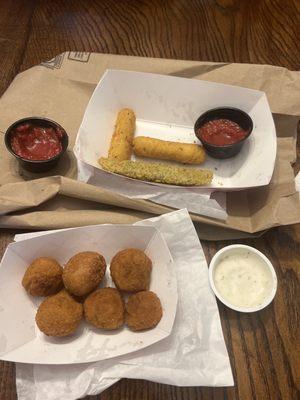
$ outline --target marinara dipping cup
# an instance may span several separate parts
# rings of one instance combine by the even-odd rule
[[[23,167],[27,170],[33,172],[44,172],[49,170],[55,166],[66,150],[68,146],[68,136],[65,130],[56,122],[46,118],[38,117],[27,117],[19,120],[12,124],[7,130],[5,134],[5,144],[10,153],[15,156]]]
[[[222,159],[230,158],[238,154],[246,140],[250,135],[253,129],[253,122],[250,116],[245,112],[239,109],[230,107],[223,107],[212,109],[207,111],[198,118],[194,126],[194,130],[197,137],[201,142],[203,146],[211,157]]]

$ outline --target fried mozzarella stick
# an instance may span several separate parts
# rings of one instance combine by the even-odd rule
[[[114,132],[112,137],[108,154],[108,157],[119,161],[126,160],[130,159],[132,152],[132,142],[135,129],[135,120],[136,120],[134,112],[131,109],[125,108],[120,110],[118,114]]]
[[[99,162],[103,169],[115,173],[140,180],[161,183],[184,186],[205,185],[211,183],[213,176],[213,172],[209,170],[198,170],[189,168],[173,166],[173,165],[158,163],[151,163],[140,161],[132,161],[128,160],[120,161],[101,157]]]
[[[204,162],[205,158],[205,151],[202,146],[195,144],[182,143],[162,140],[148,137],[141,136],[134,138],[133,143],[133,151],[136,156],[151,158],[168,160],[175,161],[182,163],[191,164],[200,164]]]

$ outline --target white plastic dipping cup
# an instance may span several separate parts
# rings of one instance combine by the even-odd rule
[[[216,253],[212,259],[209,268],[209,279],[211,287],[218,299],[229,308],[241,312],[255,312],[261,310],[271,303],[275,295],[277,288],[277,277],[274,269],[271,263],[267,257],[255,248],[244,245],[237,244],[225,247]],[[249,298],[249,305],[246,304]]]

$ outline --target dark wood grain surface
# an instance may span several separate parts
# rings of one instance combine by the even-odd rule
[[[295,70],[300,69],[300,2],[296,0],[215,0],[200,1],[192,0],[105,1],[29,0],[0,0],[0,93],[3,93],[15,75],[19,72],[66,50],[184,59],[232,62],[265,63],[283,66]],[[143,381],[123,379],[100,395],[86,398],[106,400],[111,399],[157,400],[234,399],[249,400],[299,399],[300,382],[300,226],[274,228],[261,238],[239,241],[259,248],[270,258],[277,272],[279,284],[275,300],[267,309],[255,314],[240,314],[230,310],[219,303],[222,325],[236,384],[233,388],[180,388]],[[16,400],[15,371],[13,363],[0,362],[0,400]],[[214,243],[202,242],[208,262],[218,249],[229,243],[222,242]],[[2,231],[0,237],[0,245],[2,254],[8,243],[12,241],[14,232]]]

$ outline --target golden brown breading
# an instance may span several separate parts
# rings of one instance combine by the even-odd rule
[[[117,253],[113,258],[110,265],[110,273],[116,286],[120,290],[130,292],[136,292],[149,289],[152,267],[152,263],[149,257],[142,251],[138,249],[130,248],[129,249],[125,249]]]
[[[28,267],[26,271],[22,280],[22,285],[30,295],[35,296],[47,296],[52,295],[56,293],[61,290],[63,286],[62,277],[63,269],[55,259],[48,257],[41,257],[34,260]]]
[[[95,291],[88,296],[84,303],[84,312],[86,320],[98,328],[110,330],[117,329],[124,324],[124,314],[125,312],[124,303],[120,294],[117,289],[113,288],[102,288]]]
[[[100,253],[89,251],[81,252],[73,256],[67,263],[64,269],[63,274],[63,281],[66,289],[71,293],[77,296],[83,296],[91,292],[98,286],[100,282],[103,278],[105,274],[106,268],[106,263],[104,258]]]
[[[126,323],[130,329],[136,331],[153,328],[158,324],[162,317],[162,308],[160,300],[154,292],[148,291],[144,291],[134,294],[129,297],[125,307],[126,309],[125,319]]]
[[[205,151],[203,147],[199,145],[190,143],[184,143],[168,141],[147,137],[140,136],[133,139],[133,150],[135,155],[142,157],[159,159],[175,161],[182,163],[189,164],[202,164],[205,160]]]
[[[58,336],[58,337],[70,335],[76,330],[81,320],[83,313],[83,309],[82,305],[76,302],[73,298],[65,289],[53,296],[49,297],[42,302],[38,309],[36,316],[36,322],[39,329],[45,334],[49,336]]]
[[[132,142],[135,129],[135,113],[130,109],[126,108],[121,110],[120,110],[118,114],[114,133],[113,134],[108,154],[108,157],[119,161],[126,160],[130,159],[132,152]]]
[[[102,168],[105,170],[132,178],[152,182],[184,186],[207,185],[211,183],[213,176],[213,171],[206,169],[197,169],[167,164],[125,160],[126,161],[119,161],[102,157],[98,161]]]

